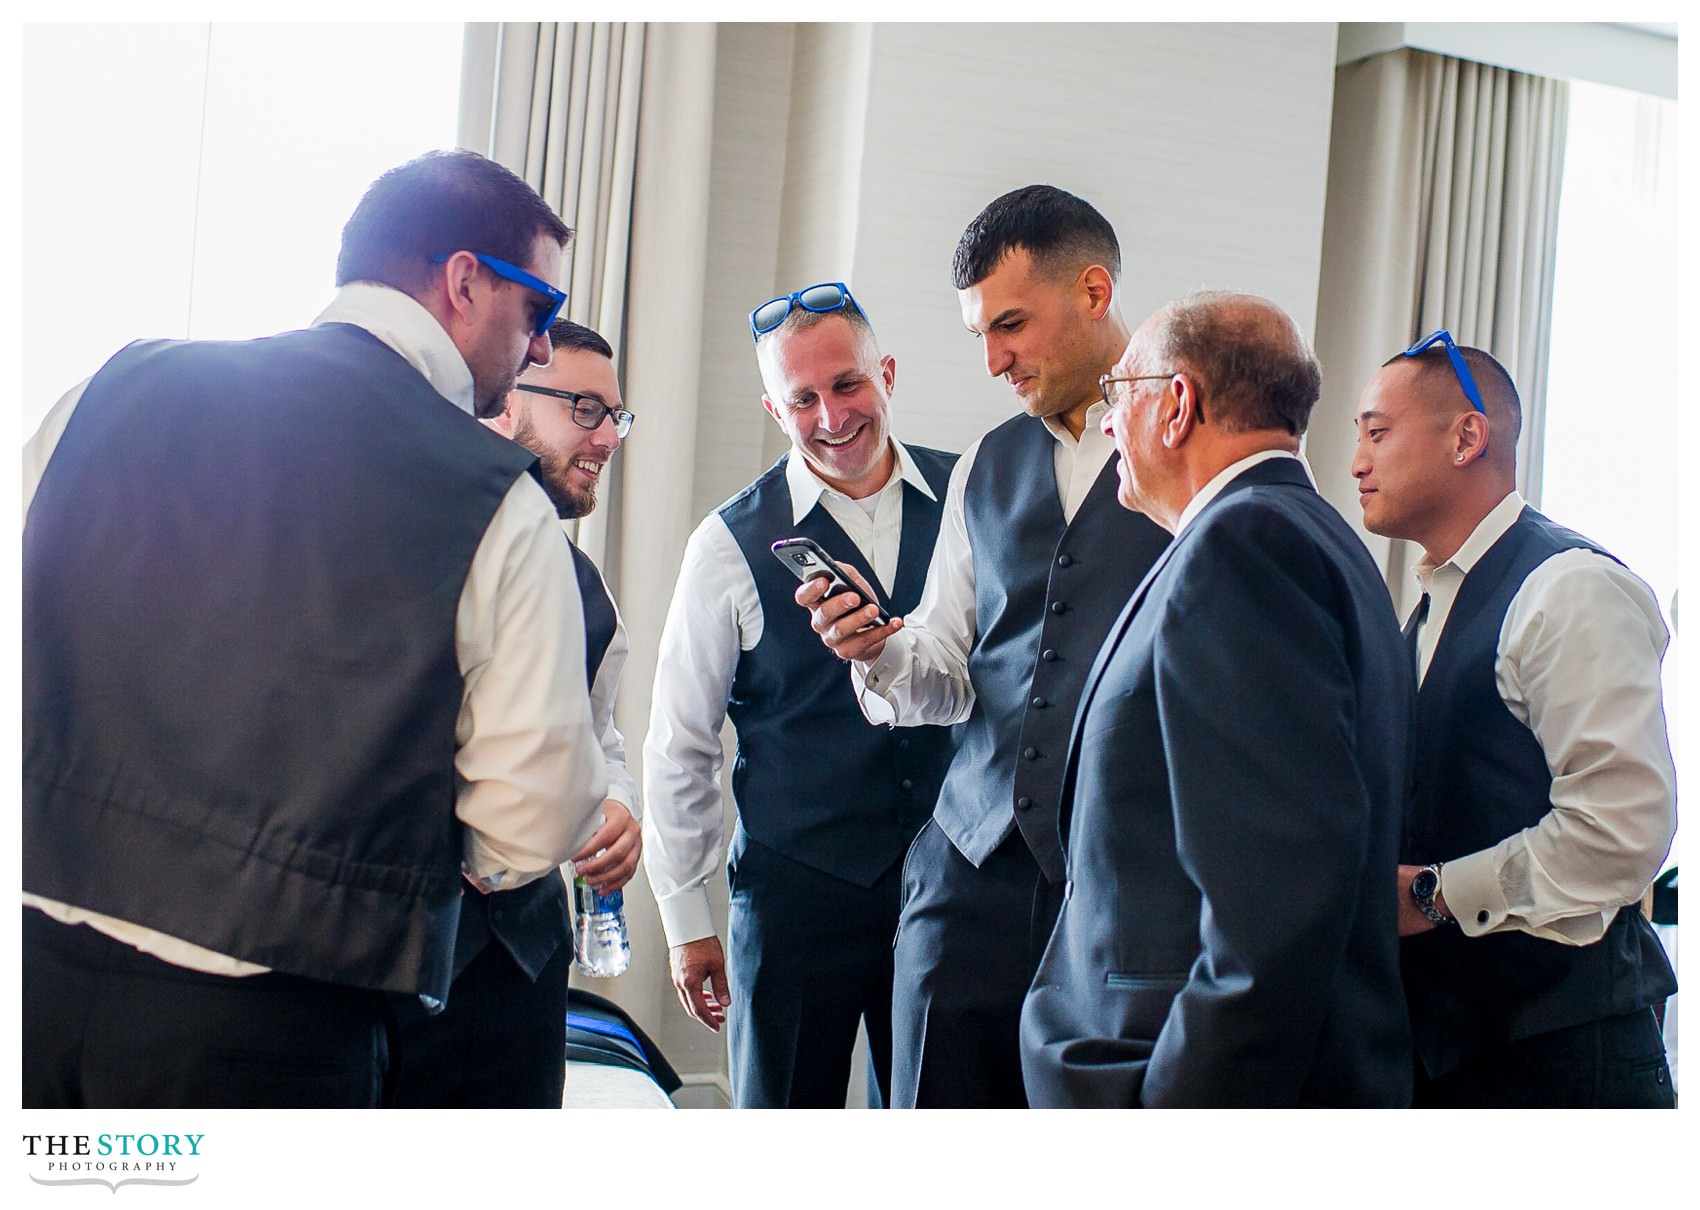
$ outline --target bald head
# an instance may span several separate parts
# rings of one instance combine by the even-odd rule
[[[1520,397],[1507,370],[1485,350],[1468,346],[1457,346],[1482,398],[1491,437],[1481,459],[1497,470],[1514,476],[1521,423]],[[1402,393],[1418,403],[1440,424],[1447,424],[1466,411],[1475,411],[1461,384],[1445,349],[1437,344],[1410,358],[1399,354],[1385,362],[1382,373],[1396,380]]]
[[[1219,424],[1228,433],[1274,430],[1302,436],[1320,392],[1321,368],[1300,331],[1289,315],[1268,299],[1246,294],[1211,291],[1194,293],[1170,305],[1163,311],[1157,345],[1158,356],[1172,366],[1188,368],[1199,379],[1208,423]]]

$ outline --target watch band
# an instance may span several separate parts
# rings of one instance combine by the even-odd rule
[[[1440,874],[1443,863],[1434,863],[1423,867],[1413,879],[1410,888],[1411,895],[1419,911],[1433,924],[1442,925],[1453,922],[1453,918],[1441,910],[1435,901],[1440,889]]]

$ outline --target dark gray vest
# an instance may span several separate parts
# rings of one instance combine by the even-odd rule
[[[458,976],[494,936],[533,981],[570,935],[571,921],[563,875],[552,873],[512,890],[483,894],[467,889],[463,891],[463,904],[455,946],[453,973]],[[569,541],[584,613],[587,686],[592,688],[617,626],[617,612],[598,569],[588,556]]]
[[[247,342],[143,342],[121,351],[91,381],[41,481],[24,530],[23,793],[24,889],[288,973],[375,989],[445,996],[460,900],[462,831],[455,811],[454,727],[463,691],[454,638],[456,611],[473,557],[502,499],[535,459],[456,408],[399,356],[361,328],[337,325]]]
[[[798,582],[770,552],[771,542],[794,535],[811,537],[836,559],[862,564],[856,546],[819,503],[796,524],[784,468],[788,454],[718,511],[744,554],[762,607],[762,635],[755,647],[740,654],[728,708],[739,741],[731,780],[741,826],[750,838],[801,863],[858,885],[871,886],[902,854],[931,811],[953,746],[950,728],[891,728],[871,727],[860,711],[846,666],[830,654],[793,598]],[[898,564],[891,596],[880,601],[893,616],[910,612],[918,603],[935,542],[954,455],[911,445],[909,453],[936,496],[933,500],[905,482]]]
[[[1071,724],[1086,675],[1120,610],[1170,540],[1165,530],[1118,503],[1117,455],[1106,464],[1071,522],[1065,520],[1054,469],[1055,438],[1038,418],[1018,415],[984,437],[965,485],[965,518],[973,559],[976,594],[976,637],[968,662],[976,700],[939,798],[935,818],[964,857],[979,866],[1016,827],[1047,878],[1055,884],[1065,877],[1059,830],[1059,801]]]
[[[1533,569],[1563,550],[1599,547],[1528,508],[1466,576],[1418,693],[1416,778],[1401,862],[1423,865],[1483,850],[1534,824],[1551,810],[1551,775],[1537,739],[1500,698],[1494,674],[1500,632],[1513,598]],[[1622,908],[1600,942],[1577,948],[1514,931],[1470,938],[1450,926],[1404,939],[1401,946],[1402,970],[1418,1052],[1430,1076],[1440,1076],[1481,1051],[1557,1029],[1600,1019],[1655,1003],[1675,990],[1674,976],[1656,937],[1639,910]]]

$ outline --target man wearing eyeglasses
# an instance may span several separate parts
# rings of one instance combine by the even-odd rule
[[[511,890],[463,895],[454,959],[454,978],[447,1007],[435,1016],[406,1004],[398,1010],[402,1048],[394,1102],[400,1108],[560,1108],[563,1096],[568,970],[574,957],[565,881],[553,874]],[[578,519],[595,510],[597,486],[635,419],[623,406],[611,348],[598,332],[569,320],[557,319],[548,327],[552,358],[525,371],[492,427],[538,456],[543,487],[561,520]],[[624,739],[614,723],[613,708],[629,646],[626,631],[597,566],[568,540],[583,608],[586,670],[593,724],[606,759],[608,779],[602,826],[572,858],[573,868],[601,895],[621,889],[635,872],[641,849],[637,787],[627,767]]]
[[[894,1105],[909,1107],[1021,1107],[1026,1105],[1019,1050],[1020,1008],[1063,896],[1064,864],[1057,815],[1068,729],[1085,675],[1119,609],[1166,545],[1169,537],[1149,520],[1117,505],[1114,445],[1097,424],[1105,409],[1099,383],[1128,342],[1128,329],[1117,308],[1121,251],[1111,225],[1086,201],[1046,184],[1007,193],[986,206],[962,233],[951,269],[964,324],[983,343],[986,371],[1009,382],[1023,410],[969,447],[954,471],[937,551],[918,609],[887,627],[867,629],[871,608],[850,596],[822,600],[817,587],[797,591],[823,640],[852,666],[870,720],[908,726],[962,724],[962,741],[933,815],[905,862],[902,923],[895,946]]]
[[[878,599],[894,613],[912,608],[920,595],[954,455],[902,444],[890,433],[895,360],[882,354],[865,314],[844,284],[829,281],[768,301],[749,317],[768,412],[792,445],[773,466],[699,525],[687,545],[661,642],[645,756],[645,864],[669,942],[674,986],[687,1013],[713,1031],[728,1025],[732,1100],[739,1107],[844,1107],[858,1025],[865,1023],[870,1059],[869,1104],[884,1104],[889,1094],[893,937],[903,850],[930,813],[952,745],[948,729],[891,732],[865,723],[842,665],[818,642],[791,597],[798,581],[770,550],[775,540],[809,537],[834,558],[865,562],[879,586]],[[738,736],[732,784],[738,819],[727,862],[730,897],[727,948],[717,937],[706,890],[725,849],[720,782],[722,721],[729,715]]]
[[[1113,405],[1101,422],[1121,453],[1119,499],[1175,534],[1172,546],[1122,609],[1087,679],[1067,750],[1062,809],[1070,888],[1022,1013],[1022,1058],[1033,1103],[1053,1107],[1404,1106],[1410,1094],[1409,1040],[1386,877],[1395,860],[1410,762],[1414,688],[1390,600],[1362,541],[1315,489],[1298,448],[1320,390],[1321,370],[1292,318],[1263,298],[1210,291],[1182,298],[1142,323],[1105,386]]]
[[[550,360],[547,330],[564,296],[553,285],[570,230],[518,176],[472,152],[434,152],[387,172],[369,187],[343,231],[335,298],[311,329],[245,342],[144,341],[127,347],[57,405],[26,450],[23,593],[24,1104],[32,1106],[373,1106],[391,1074],[389,995],[441,1004],[448,996],[463,886],[479,894],[550,876],[595,833],[607,782],[587,692],[583,612],[570,555],[527,452],[474,420],[498,412],[521,370]]]
[[[1636,905],[1667,854],[1675,828],[1675,778],[1662,704],[1660,665],[1669,636],[1648,586],[1599,546],[1530,509],[1515,488],[1521,404],[1514,384],[1498,360],[1439,331],[1385,364],[1362,393],[1354,466],[1366,529],[1423,546],[1417,572],[1424,593],[1406,628],[1419,681],[1415,786],[1396,885],[1404,978],[1417,1053],[1416,1105],[1474,1107],[1671,1106],[1674,1097],[1654,1008],[1675,990],[1674,976],[1655,934]]]

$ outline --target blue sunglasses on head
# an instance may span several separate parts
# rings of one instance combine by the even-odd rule
[[[845,284],[841,282],[827,282],[810,286],[791,294],[770,299],[750,312],[750,324],[753,338],[758,340],[763,335],[780,327],[795,306],[810,312],[823,313],[841,309],[853,309],[866,319],[865,313],[856,302]]]
[[[526,287],[544,296],[551,304],[547,311],[540,316],[533,330],[533,336],[544,337],[568,298],[567,294],[521,268],[506,261],[484,253],[473,253],[477,260],[500,277]],[[440,264],[447,262],[451,253],[444,253],[433,258],[431,263]]]
[[[1476,411],[1486,416],[1485,408],[1477,385],[1462,355],[1447,329],[1440,329],[1423,338],[1404,351],[1402,356],[1411,357],[1420,354],[1437,343],[1442,344],[1462,389]]]

